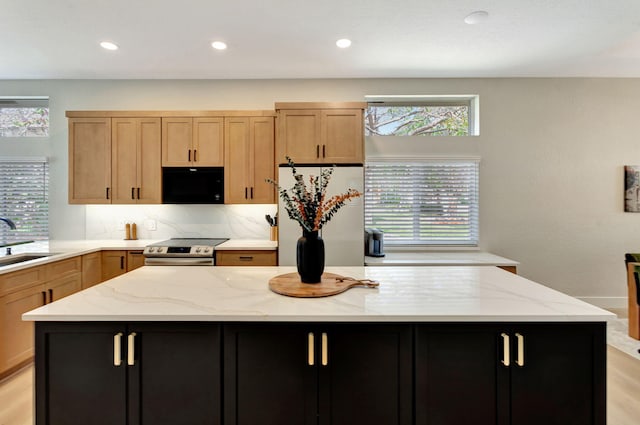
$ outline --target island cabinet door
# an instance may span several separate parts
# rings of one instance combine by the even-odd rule
[[[525,324],[513,327],[511,381],[511,423],[519,425],[534,425],[538,424],[559,425],[604,425],[606,421],[606,396],[605,392],[606,374],[606,357],[605,324]]]
[[[318,334],[317,353],[319,376],[319,425],[351,425],[356,424],[379,425],[408,425],[413,423],[412,402],[413,393],[412,340],[412,326],[403,324],[396,325],[376,324],[339,324],[319,328]]]
[[[129,420],[128,424],[157,425],[219,425],[221,421],[221,377],[220,328],[218,324],[194,323],[183,324],[173,323],[150,323],[148,324],[130,324],[126,333],[127,345],[126,361],[128,370]]]
[[[309,326],[294,324],[232,324],[224,326],[224,425],[306,425],[317,424],[317,379],[318,374],[316,364],[319,360],[316,354],[313,330]]]
[[[415,391],[416,425],[492,425],[509,423],[508,394],[509,369],[502,363],[501,335],[505,330],[500,327],[488,326],[458,325],[416,325],[415,350],[415,368],[416,386]]]
[[[127,329],[121,324],[61,324],[40,322],[36,324],[36,424],[41,425],[98,425],[123,424],[127,423],[126,364],[123,360],[124,348],[122,342]]]

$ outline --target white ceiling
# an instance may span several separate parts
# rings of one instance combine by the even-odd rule
[[[108,0],[0,0],[0,79],[116,79],[345,78],[389,77],[640,77],[640,0],[281,0]],[[467,26],[462,19],[475,10],[488,10],[489,18],[481,24]],[[97,44],[109,39],[121,46],[117,52],[106,51]],[[224,40],[230,47],[225,51],[214,51],[209,44],[214,40]],[[337,49],[335,40],[348,37],[353,43],[349,49]]]

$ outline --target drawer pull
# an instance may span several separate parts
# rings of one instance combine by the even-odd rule
[[[253,256],[240,256],[239,259],[241,261],[251,261],[253,260]]]
[[[523,367],[524,365],[524,336],[518,333],[514,333],[517,339],[517,356],[516,363],[518,366]]]
[[[503,358],[501,362],[505,367],[509,367],[510,365],[510,338],[508,334],[502,332],[501,336],[503,340]]]
[[[122,362],[121,355],[121,345],[122,333],[117,333],[114,337],[113,348],[114,346],[113,359],[113,363],[115,367],[120,366]]]
[[[323,367],[328,365],[328,338],[327,333],[322,333],[322,363]]]
[[[133,332],[128,335],[128,351],[127,364],[132,367],[135,363],[135,338],[136,334],[137,333]]]
[[[308,333],[308,365],[313,366],[315,362],[314,349],[314,335],[312,332]]]

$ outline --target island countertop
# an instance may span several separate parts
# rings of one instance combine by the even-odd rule
[[[415,267],[329,267],[324,271],[358,279],[373,279],[380,283],[379,288],[353,288],[339,295],[321,298],[293,298],[271,292],[267,283],[272,277],[296,271],[294,267],[272,267],[146,266],[24,314],[22,320],[31,321],[210,321],[295,322],[604,322],[615,317],[613,314],[557,291],[495,267]]]

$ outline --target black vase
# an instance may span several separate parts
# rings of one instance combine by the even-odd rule
[[[319,237],[317,231],[311,232],[303,230],[303,235],[298,239],[297,244],[296,256],[297,262],[297,269],[303,283],[320,283],[324,267],[324,262],[325,258],[324,251],[324,243],[321,237]]]

